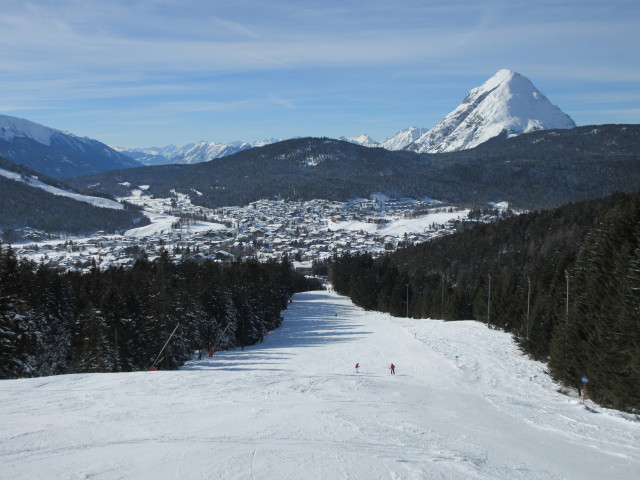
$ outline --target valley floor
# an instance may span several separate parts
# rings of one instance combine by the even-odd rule
[[[216,354],[213,358],[193,361],[180,370],[115,374],[72,375],[0,382],[0,459],[3,479],[130,479],[462,479],[640,479],[640,422],[637,417],[605,409],[556,392],[557,386],[546,376],[544,365],[524,357],[508,335],[476,322],[449,322],[401,319],[356,308],[348,299],[326,291],[298,294],[284,313],[285,323],[256,346]],[[395,377],[387,369],[392,362],[397,366]]]

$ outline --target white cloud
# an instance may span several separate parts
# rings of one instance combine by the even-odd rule
[[[268,100],[268,102],[277,105],[282,106],[288,109],[294,109],[298,107],[292,102],[276,95],[269,95]]]

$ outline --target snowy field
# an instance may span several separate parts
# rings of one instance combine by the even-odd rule
[[[161,198],[153,198],[143,193],[149,187],[146,185],[133,191],[130,197],[119,198],[135,205],[140,205],[144,207],[144,214],[150,219],[150,224],[145,226],[131,229],[125,232],[123,236],[138,238],[157,236],[173,231],[173,224],[178,222],[179,218],[165,213],[172,200]],[[225,225],[217,223],[198,221],[188,227],[188,232],[193,233],[212,231],[227,230]],[[173,191],[175,195],[181,203],[191,204],[190,199],[186,195]]]
[[[343,230],[356,231],[362,231],[374,234],[383,235],[393,235],[400,236],[405,234],[418,233],[423,233],[430,228],[432,224],[444,225],[450,220],[458,220],[468,217],[469,210],[459,210],[461,211],[430,213],[416,218],[408,219],[395,219],[383,225],[379,225],[362,221],[351,221],[329,222],[328,230],[335,231]]]
[[[590,404],[585,409],[576,397],[563,395],[544,373],[544,366],[521,355],[507,334],[490,330],[480,323],[398,319],[357,309],[347,299],[325,291],[297,295],[285,314],[285,323],[257,346],[214,354],[214,358],[191,362],[183,370],[113,374],[71,375],[0,382],[0,477],[4,479],[526,479],[640,479],[640,423],[636,417]],[[396,375],[391,377],[387,366],[392,362],[397,366]],[[356,361],[361,365],[360,373],[355,372]]]

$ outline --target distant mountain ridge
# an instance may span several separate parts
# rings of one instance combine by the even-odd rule
[[[366,134],[352,137],[340,137],[341,140],[368,147],[379,147],[394,151],[407,150],[422,153],[435,153],[459,151],[475,147],[495,137],[508,137],[539,130],[576,128],[575,122],[547,99],[527,78],[510,70],[504,69],[499,71],[482,85],[471,90],[459,105],[432,129],[410,127],[379,143]],[[224,157],[248,149],[280,141],[272,139],[254,142],[235,142],[228,144],[220,144],[213,142],[201,142],[180,147],[173,146],[147,149],[121,149],[124,153],[147,165],[157,165],[169,163],[193,164]]]
[[[471,90],[460,105],[432,129],[410,127],[381,142],[377,142],[366,134],[340,139],[355,144],[373,148],[378,147],[393,151],[407,150],[422,153],[452,152],[472,148],[490,139],[507,137],[537,130],[575,128],[574,121],[555,106],[523,76],[509,70],[501,70],[482,85]],[[202,141],[178,147],[174,145],[137,149],[118,147],[112,148],[96,140],[81,137],[37,124],[27,120],[0,114],[0,155],[52,177],[66,178],[146,165],[183,164],[194,164],[226,157],[242,151],[279,142],[275,139],[221,143]]]
[[[57,178],[63,178],[98,173],[115,169],[136,167],[142,164],[96,140],[75,135],[48,127],[23,119],[4,115],[0,115],[0,155],[18,164],[24,165],[40,173]]]
[[[149,166],[155,165],[174,164],[191,164],[209,161],[231,155],[240,151],[252,148],[266,145],[280,141],[275,139],[247,142],[240,141],[228,143],[221,143],[202,141],[196,143],[192,143],[179,147],[172,145],[161,147],[154,147],[138,149],[132,149],[124,147],[114,147],[115,150],[134,159],[142,164]]]
[[[633,191],[640,188],[640,125],[602,125],[567,129],[537,131],[498,141],[488,141],[472,149],[434,154],[424,154],[365,147],[348,142],[325,138],[308,138],[288,140],[242,151],[215,161],[186,165],[169,165],[122,170],[69,180],[73,186],[89,195],[98,193],[125,196],[140,185],[149,185],[148,193],[160,197],[171,197],[177,191],[191,196],[192,203],[214,208],[233,205],[244,205],[260,199],[310,200],[316,198],[345,201],[380,193],[393,197],[432,198],[451,203],[479,205],[499,201],[509,201],[513,207],[526,209],[554,207],[570,202],[602,197],[617,191]]]

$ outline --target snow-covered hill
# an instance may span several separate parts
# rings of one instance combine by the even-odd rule
[[[31,169],[49,176],[60,178],[92,174],[111,170],[141,166],[142,165],[131,158],[116,151],[96,140],[84,137],[79,137],[70,133],[51,128],[23,119],[4,115],[0,115],[0,155],[16,163],[28,166]]]
[[[512,71],[504,69],[499,71],[481,86],[471,90],[459,106],[432,129],[423,134],[411,144],[404,148],[423,153],[448,152],[472,148],[500,135],[510,136],[538,130],[576,128],[574,121],[553,104],[525,77]]]
[[[574,395],[562,395],[544,372],[544,366],[522,355],[509,336],[477,322],[448,322],[400,319],[358,309],[346,299],[329,292],[298,294],[285,313],[284,325],[256,346],[215,354],[214,358],[196,359],[181,370],[116,374],[72,375],[0,382],[0,457],[3,479],[57,478],[218,479],[317,479],[340,478],[371,479],[626,479],[640,476],[640,423],[637,418],[590,404],[586,410]],[[389,363],[397,365],[396,376],[389,375]]]
[[[23,183],[32,187],[45,191],[54,195],[70,198],[74,200],[90,204],[99,207],[120,210],[124,209],[124,205],[116,201],[100,197],[89,196],[80,194],[67,190],[50,185],[41,181],[36,176],[29,176],[10,171],[0,168],[0,175],[11,180]]]

